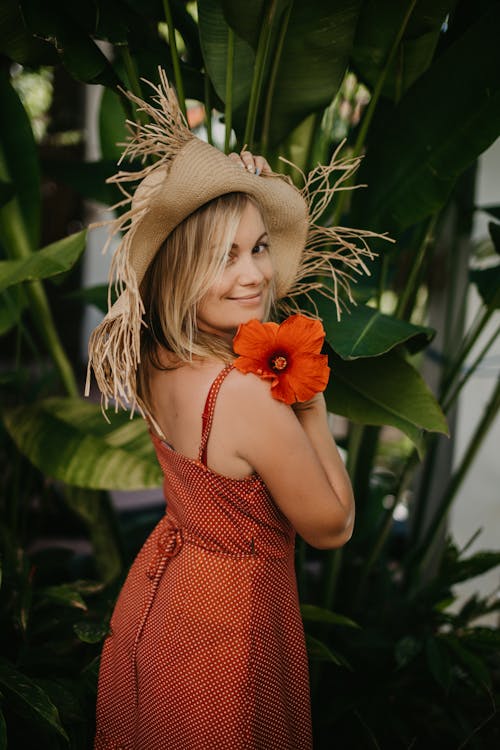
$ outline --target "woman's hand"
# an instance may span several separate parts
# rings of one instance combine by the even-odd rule
[[[323,392],[320,392],[315,394],[312,398],[304,402],[297,402],[291,405],[293,410],[298,417],[301,412],[310,411],[314,409],[326,410],[325,400]]]
[[[247,169],[250,172],[258,175],[262,173],[271,173],[272,171],[270,165],[264,157],[259,155],[253,155],[249,150],[243,150],[238,154],[234,152],[229,154],[229,158],[242,167]]]

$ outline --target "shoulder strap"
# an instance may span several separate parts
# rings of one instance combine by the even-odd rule
[[[211,429],[217,396],[221,385],[226,377],[233,368],[233,364],[228,364],[217,376],[211,386],[206,400],[202,418],[202,434],[199,452],[199,460],[206,465],[207,457],[207,444]]]

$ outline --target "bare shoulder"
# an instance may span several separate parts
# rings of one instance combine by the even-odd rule
[[[244,374],[234,368],[226,378],[223,400],[227,409],[231,409],[233,413],[237,413],[252,421],[257,417],[261,419],[265,413],[273,419],[278,415],[288,416],[294,418],[293,412],[290,407],[272,397],[270,380],[263,379],[252,373]]]

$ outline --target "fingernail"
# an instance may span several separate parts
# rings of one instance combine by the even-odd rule
[[[257,176],[261,174],[262,169],[257,167],[255,171],[255,173]]]
[[[254,169],[251,165],[247,165],[247,170],[253,173],[254,173]]]

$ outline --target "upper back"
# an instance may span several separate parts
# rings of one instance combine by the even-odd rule
[[[198,459],[202,433],[202,417],[207,397],[213,382],[224,368],[224,364],[218,360],[205,360],[201,362],[186,364],[167,370],[151,369],[150,388],[154,418],[163,433],[163,437],[174,450],[189,458]],[[223,408],[223,389],[218,397],[207,447],[207,465],[215,471],[228,477],[239,478],[247,477],[254,472],[250,464],[238,455],[236,446],[231,438],[231,415]]]

